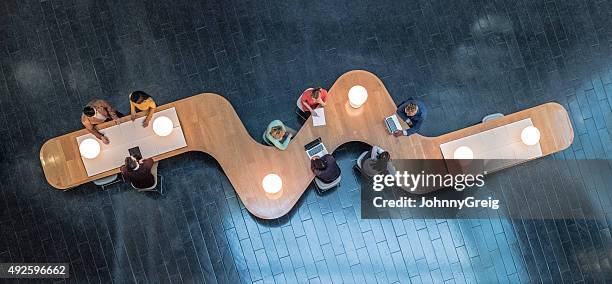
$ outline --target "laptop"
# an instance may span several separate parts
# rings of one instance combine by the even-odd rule
[[[403,130],[401,125],[398,119],[396,114],[393,114],[392,116],[386,117],[384,121],[389,133],[394,133],[399,130],[400,131],[402,131]]]
[[[328,154],[328,152],[326,148],[322,142],[320,137],[305,145],[305,150],[309,158],[315,157],[316,156],[321,157],[326,154]]]

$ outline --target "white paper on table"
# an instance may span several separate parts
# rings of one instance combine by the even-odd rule
[[[313,126],[319,126],[326,125],[325,115],[324,108],[317,108],[313,110],[316,115],[311,115],[313,118]]]

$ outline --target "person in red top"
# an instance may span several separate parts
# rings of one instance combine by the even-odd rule
[[[315,88],[309,88],[305,90],[302,94],[300,98],[301,110],[305,112],[309,112],[316,117],[316,113],[313,110],[319,107],[325,107],[327,99],[328,94],[326,90],[320,87]]]
[[[119,168],[124,178],[132,184],[135,188],[140,189],[144,189],[151,188],[155,183],[155,177],[151,170],[154,166],[153,158],[142,159],[139,157],[135,157],[131,156],[125,158],[125,164]]]

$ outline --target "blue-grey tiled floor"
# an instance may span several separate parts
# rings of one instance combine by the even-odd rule
[[[162,104],[205,91],[219,93],[231,101],[252,137],[258,137],[271,119],[281,119],[297,129],[299,122],[293,112],[296,96],[307,86],[320,85],[328,88],[344,71],[363,68],[379,75],[396,101],[412,96],[421,97],[430,107],[430,117],[422,129],[425,135],[437,135],[474,124],[487,114],[497,112],[508,113],[549,101],[559,102],[569,110],[576,134],[571,148],[553,157],[557,159],[603,159],[612,157],[612,2],[585,0],[549,1],[529,0],[311,1],[229,0],[218,1],[100,0],[2,0],[0,8],[0,262],[70,262],[72,276],[67,282],[218,283],[251,282],[441,283],[544,282],[600,282],[612,280],[610,213],[595,220],[575,219],[543,221],[498,219],[464,220],[361,220],[358,209],[359,191],[355,176],[351,174],[352,161],[365,145],[349,144],[336,152],[346,176],[341,187],[323,198],[310,189],[289,215],[273,221],[256,220],[244,208],[217,163],[209,156],[193,152],[164,161],[159,167],[165,178],[166,197],[144,196],[121,184],[103,192],[88,184],[69,192],[55,192],[45,181],[38,159],[39,148],[46,139],[82,128],[78,120],[81,106],[92,98],[104,98],[123,111],[128,109],[127,93],[136,89],[146,90]],[[520,168],[500,174],[499,180],[512,183],[520,172]]]

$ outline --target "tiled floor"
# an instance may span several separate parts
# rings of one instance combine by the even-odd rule
[[[166,193],[165,197],[145,196],[121,184],[105,192],[87,184],[69,192],[55,192],[45,181],[38,159],[39,148],[46,139],[81,128],[79,117],[81,106],[93,98],[104,98],[123,111],[128,109],[127,94],[136,89],[146,90],[162,104],[208,90],[228,97],[253,137],[258,137],[271,119],[282,119],[296,129],[300,125],[293,111],[296,97],[307,86],[319,85],[329,87],[340,74],[352,69],[367,69],[379,75],[396,101],[412,96],[423,98],[431,110],[422,133],[434,136],[477,123],[484,115],[495,112],[508,113],[549,101],[559,102],[569,110],[576,134],[573,146],[549,159],[608,159],[612,157],[612,2],[583,0],[551,1],[525,0],[333,1],[220,1],[2,0],[0,10],[0,262],[70,262],[72,277],[68,282],[217,283],[254,282],[438,283],[547,282],[600,282],[612,280],[611,253],[612,247],[610,207],[598,219],[534,220],[483,219],[477,220],[361,220],[358,209],[359,191],[355,175],[350,175],[352,163],[364,145],[350,144],[336,152],[346,176],[340,188],[321,198],[311,188],[289,215],[274,221],[255,220],[244,208],[217,163],[209,156],[192,152],[163,162],[160,166]],[[501,180],[512,184],[527,167],[500,173]],[[610,204],[610,194],[599,196],[604,204]]]

